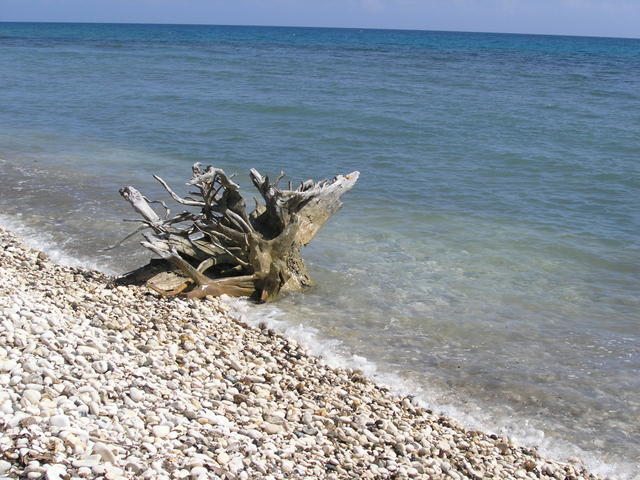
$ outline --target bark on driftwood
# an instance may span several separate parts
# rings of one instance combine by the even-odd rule
[[[299,291],[312,283],[301,255],[301,248],[310,242],[322,226],[342,205],[341,196],[353,187],[360,174],[356,171],[344,176],[339,175],[331,181],[304,181],[295,189],[279,189],[278,184],[284,175],[283,172],[272,182],[254,169],[250,169],[250,178],[264,201],[255,200],[255,209],[249,214],[238,186],[223,170],[210,166],[203,168],[197,162],[192,168],[192,179],[186,184],[194,189],[187,198],[176,194],[159,176],[154,176],[177,203],[200,210],[195,213],[187,211],[171,217],[168,207],[162,202],[151,202],[132,186],[121,188],[120,193],[142,217],[141,225],[132,235],[145,230],[141,244],[160,257],[164,262],[153,261],[146,267],[125,277],[144,278],[148,286],[164,295],[175,295],[185,292],[189,298],[199,298],[209,295],[251,296],[265,302],[274,300],[281,291]],[[160,203],[166,210],[162,219],[149,203]]]

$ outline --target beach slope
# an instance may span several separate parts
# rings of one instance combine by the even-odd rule
[[[399,398],[354,370],[328,367],[294,341],[266,328],[249,327],[226,312],[215,298],[199,301],[160,298],[143,288],[111,286],[109,277],[97,271],[55,265],[42,253],[25,246],[20,239],[0,227],[0,478],[210,479],[308,478],[551,479],[596,479],[578,464],[564,464],[540,457],[534,450],[514,446],[507,438],[464,429],[456,421],[415,406],[409,398]]]

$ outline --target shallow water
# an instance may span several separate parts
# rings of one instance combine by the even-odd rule
[[[137,25],[0,24],[0,218],[63,257],[119,272],[148,257],[136,243],[104,254],[97,250],[116,242],[131,227],[120,220],[134,216],[116,193],[121,185],[134,184],[151,197],[163,196],[150,174],[158,173],[175,186],[182,184],[196,160],[238,172],[244,189],[250,191],[246,174],[251,166],[272,174],[284,168],[293,180],[361,170],[358,186],[345,197],[345,207],[304,252],[318,286],[306,294],[286,297],[276,304],[278,318],[291,328],[300,324],[347,360],[358,354],[434,408],[457,413],[473,425],[509,433],[558,457],[579,453],[596,470],[634,479],[640,458],[640,170],[640,40],[541,36],[359,30]],[[272,305],[254,308],[250,315],[274,315]]]

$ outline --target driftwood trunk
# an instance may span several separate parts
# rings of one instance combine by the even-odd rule
[[[255,208],[249,214],[237,184],[222,170],[209,166],[204,169],[197,163],[192,166],[192,179],[186,184],[193,189],[186,198],[179,196],[159,176],[154,176],[177,203],[196,209],[196,214],[188,210],[170,218],[169,210],[163,202],[150,202],[138,190],[129,186],[121,189],[120,193],[142,218],[140,227],[133,234],[145,230],[141,244],[160,257],[165,262],[153,262],[143,269],[148,286],[165,295],[185,294],[192,299],[212,295],[250,296],[265,302],[274,300],[281,291],[299,291],[312,284],[301,254],[301,248],[309,243],[324,224],[342,205],[341,196],[353,187],[360,174],[356,171],[344,176],[339,175],[331,181],[304,181],[295,189],[279,189],[278,184],[284,175],[280,174],[273,183],[254,169],[250,170],[250,178],[262,197],[262,203],[255,199]],[[162,219],[149,203],[160,203],[166,210]]]

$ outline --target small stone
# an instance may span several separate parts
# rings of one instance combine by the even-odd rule
[[[442,440],[438,442],[437,447],[440,451],[445,452],[446,452],[450,451],[450,447],[449,443],[443,440]]]
[[[11,371],[17,366],[17,362],[13,360],[7,359],[8,360],[4,360],[0,361],[0,373],[6,373]]]
[[[98,403],[94,401],[93,401],[89,403],[89,412],[93,415],[98,416],[100,413],[100,407]]]
[[[409,467],[406,472],[409,477],[413,478],[418,476],[419,475],[419,471],[415,468],[413,467]]]
[[[42,396],[40,392],[35,390],[25,390],[22,397],[22,402],[23,406],[25,406],[31,404],[38,404]]]
[[[97,373],[102,374],[103,374],[107,372],[109,368],[108,362],[101,360],[92,363],[92,366]]]
[[[227,428],[230,427],[231,423],[229,419],[225,416],[206,411],[200,414],[197,421],[202,424],[206,424],[210,423],[211,424],[216,425]],[[204,419],[205,421],[201,421]]]
[[[502,455],[505,455],[509,453],[510,451],[510,446],[503,442],[500,442],[496,444],[496,446],[499,450]]]
[[[50,418],[50,422],[51,426],[61,428],[68,428],[70,425],[70,421],[68,416],[64,415],[55,415]]]
[[[271,435],[277,434],[282,432],[283,428],[279,425],[274,424],[266,422],[263,422],[261,425],[262,430]]]
[[[242,365],[235,359],[229,359],[228,362],[229,366],[235,370],[237,371],[241,371],[242,369]]]
[[[171,428],[167,425],[157,425],[151,428],[154,436],[159,438],[163,438],[168,436],[171,431]]]
[[[4,460],[0,460],[0,474],[3,474],[7,472],[11,468],[11,464],[8,462]]]
[[[100,464],[93,466],[92,469],[91,468],[93,474],[100,476],[104,475],[106,471],[105,466],[106,465]]]
[[[30,426],[38,423],[38,421],[35,417],[29,416],[20,419],[18,424],[23,428],[27,428]]]
[[[116,480],[122,477],[123,471],[123,470],[119,468],[112,465],[106,465],[105,468],[105,479],[108,480]]]
[[[141,390],[136,388],[132,388],[130,391],[129,395],[131,399],[135,402],[139,402],[143,400],[144,398],[144,392]]]
[[[78,436],[72,433],[63,430],[61,437],[67,445],[72,447],[75,453],[78,454],[82,453],[86,450],[87,446],[86,439],[86,435],[82,435],[82,434]]]
[[[284,473],[291,473],[293,470],[295,465],[292,461],[288,460],[282,460],[281,464],[281,468]]]
[[[196,466],[190,470],[190,475],[192,479],[197,479],[201,476],[206,476],[208,472],[208,471],[205,467],[201,466]]]
[[[77,473],[78,471],[78,475],[83,478],[88,478],[92,473],[92,472],[91,468],[87,467],[79,467]]]
[[[239,472],[244,469],[244,464],[241,457],[236,456],[228,463],[228,467],[231,472],[235,474]]]
[[[285,419],[283,417],[275,415],[265,415],[264,420],[268,423],[270,423],[278,425],[282,425],[285,423]]]
[[[230,456],[225,452],[221,452],[221,453],[217,455],[216,459],[219,465],[224,466],[228,464],[230,460]]]
[[[116,457],[110,448],[104,443],[98,442],[93,446],[93,451],[101,457],[102,461],[114,464],[118,463]]]
[[[257,440],[261,438],[263,435],[262,433],[257,430],[253,429],[246,431],[246,436],[247,436],[253,440]]]
[[[54,465],[47,466],[45,472],[45,476],[46,480],[62,480],[63,476],[66,476],[66,466],[59,464],[52,464]]]
[[[306,425],[302,428],[302,432],[307,435],[314,436],[318,434],[318,430],[310,426]]]

